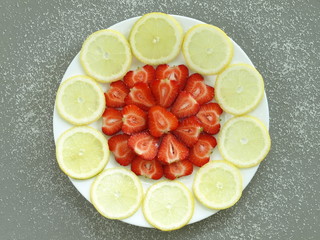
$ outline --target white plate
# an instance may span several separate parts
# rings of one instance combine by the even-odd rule
[[[54,108],[53,123],[54,139],[56,140],[61,134],[72,126],[61,118],[60,117]],[[268,128],[269,126],[269,112],[266,94],[259,106],[253,112],[249,113],[263,121]],[[206,208],[196,201],[194,214],[190,222],[190,224],[206,218],[216,213],[217,211]],[[94,178],[87,180],[75,180],[70,178],[70,180],[80,193],[90,202],[89,194],[90,186],[94,179]],[[62,81],[63,81],[72,76],[80,74],[85,74],[79,62],[79,54],[77,54],[69,66],[63,77]],[[114,25],[108,28],[116,30],[128,37],[131,28],[139,17],[135,17],[121,22]],[[152,227],[145,219],[140,208],[134,215],[121,221],[131,224],[144,227]],[[234,41],[234,56],[231,63],[236,63],[241,62],[253,65],[249,58],[239,46]],[[201,23],[201,21],[186,17],[173,15],[180,23],[185,31],[194,25]],[[257,170],[258,166],[255,167],[241,170],[243,177],[244,188],[246,187],[253,177]],[[198,168],[195,167],[193,174],[178,180],[182,182],[191,189],[193,179]],[[186,64],[181,53],[175,60],[169,63],[171,65]],[[145,190],[156,181],[150,180],[140,177]],[[106,168],[116,167],[120,166],[114,159],[112,153],[110,160]],[[143,66],[144,64],[133,58],[131,69],[135,69],[139,66]],[[211,159],[215,160],[222,159],[216,147],[212,155]],[[205,77],[207,84],[214,86],[215,76],[211,76],[209,77]],[[102,124],[101,120],[100,120],[90,125],[101,131]],[[224,113],[222,116],[222,123],[231,117],[231,115]],[[109,84],[102,84],[103,89],[106,90]]]

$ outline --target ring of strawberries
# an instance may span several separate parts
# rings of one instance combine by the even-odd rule
[[[164,176],[170,180],[189,175],[193,172],[193,165],[200,167],[207,163],[213,150],[217,144],[214,134],[218,133],[220,129],[220,122],[219,117],[223,111],[217,103],[210,102],[214,99],[214,88],[205,84],[204,79],[200,74],[196,73],[189,76],[189,70],[185,65],[173,66],[163,64],[156,67],[146,65],[133,71],[129,71],[124,77],[123,81],[119,80],[110,84],[110,88],[105,94],[107,108],[104,113],[102,131],[107,135],[114,135],[108,140],[109,148],[113,153],[116,161],[123,166],[131,165],[131,170],[137,175],[141,175],[156,180]],[[114,136],[120,131],[124,132]]]

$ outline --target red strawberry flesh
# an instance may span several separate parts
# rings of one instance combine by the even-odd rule
[[[140,132],[142,133],[138,133],[131,136],[128,141],[128,145],[132,148],[135,153],[144,159],[149,160],[150,160],[154,159],[157,155],[159,145],[158,141],[159,140],[146,132]]]
[[[198,113],[200,107],[197,101],[193,98],[191,94],[185,91],[182,91],[178,96],[172,107],[171,112],[177,116],[178,118],[182,118],[187,117],[194,115]]]
[[[181,64],[181,65],[171,67],[167,64],[160,64],[156,69],[156,79],[160,80],[165,79],[176,81],[178,82],[179,88],[181,91],[184,87],[189,74],[189,72],[188,68],[184,65]]]
[[[184,143],[189,147],[193,146],[198,140],[199,136],[202,131],[202,126],[199,120],[196,116],[192,116],[192,117],[187,118],[182,121],[174,132],[175,135]]]
[[[204,131],[209,134],[217,134],[220,130],[220,122],[219,117],[222,113],[223,111],[220,106],[216,103],[209,103],[202,105],[199,111],[196,116],[198,117],[202,124]]]
[[[133,151],[128,145],[128,140],[130,136],[125,134],[119,134],[121,135],[116,135],[111,137],[108,141],[108,143],[110,151],[112,151],[115,157],[115,160],[121,165],[126,166],[130,164],[135,157],[136,155]]]
[[[164,173],[165,177],[171,180],[173,180],[180,177],[185,176],[192,174],[193,170],[193,164],[187,160],[182,160],[184,161],[175,162],[171,164],[167,165],[164,166]]]
[[[106,102],[106,106],[109,107],[117,108],[125,106],[125,97],[128,95],[129,91],[129,90],[123,81],[119,80],[118,81],[111,83],[110,86],[109,90],[105,93]]]
[[[102,129],[103,133],[107,135],[112,135],[120,131],[122,127],[122,116],[121,112],[113,108],[106,108],[102,116],[102,125],[103,123]]]
[[[142,110],[138,107],[134,105],[126,105],[122,110],[123,119],[122,131],[127,134],[131,135],[131,134],[139,132],[146,129],[147,127],[147,114]]]
[[[166,79],[156,80],[151,83],[151,89],[154,96],[157,104],[165,108],[166,108],[170,107],[176,98],[179,92],[179,85],[177,81]]]
[[[137,70],[129,71],[124,77],[124,81],[129,88],[132,88],[136,83],[141,82],[149,84],[154,80],[155,76],[155,69],[150,65],[146,65],[141,68],[135,69]]]
[[[162,165],[158,161],[154,159],[150,160],[146,160],[138,156],[132,161],[131,166],[131,170],[137,175],[141,175],[148,178],[156,180],[160,179],[163,175],[163,169]]]
[[[129,93],[125,99],[125,103],[128,105],[132,104],[136,105],[142,109],[147,111],[149,108],[155,105],[155,100],[147,83],[140,82],[138,83],[137,83],[131,88]]]
[[[178,120],[175,115],[168,111],[164,108],[159,106],[154,106],[150,108],[148,115],[148,122],[149,130],[152,136],[159,137],[166,133],[175,129],[178,127]]]

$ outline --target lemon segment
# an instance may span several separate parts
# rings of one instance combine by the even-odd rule
[[[194,71],[206,75],[211,75],[216,74],[222,71],[230,62],[233,56],[234,48],[233,50],[233,45],[229,37],[219,28],[215,26],[207,24],[198,24],[188,30],[184,38],[182,49],[184,56],[188,66]]]
[[[82,75],[78,75],[68,79],[61,84],[58,90],[56,98],[56,104],[57,110],[61,117],[65,120],[75,125],[82,125],[91,123],[99,119],[102,115],[105,109],[105,99],[104,94],[102,89],[92,78]]]
[[[261,101],[263,97],[264,91],[264,82],[262,77],[256,69],[250,65],[241,63],[243,64],[235,64],[231,65],[220,74],[217,78],[215,85],[215,95],[216,99],[224,111],[234,115],[242,115],[247,113],[255,109]]]
[[[193,185],[193,191],[197,199],[205,206],[212,209],[225,209],[230,207],[234,205],[240,198],[242,194],[242,177],[240,171],[236,167],[229,163],[225,161],[212,161],[206,164],[200,168],[195,177]]]
[[[218,147],[221,154],[224,158],[226,160],[241,168],[245,168],[252,167],[257,165],[265,158],[269,151],[271,146],[271,142],[269,134],[267,129],[261,121],[254,117],[248,116],[241,116],[232,118],[223,125],[218,138]]]
[[[106,138],[104,137],[102,133],[93,128],[85,126],[79,127],[74,127],[68,130],[61,135],[58,139],[56,145],[56,155],[58,163],[62,171],[67,175],[73,178],[78,179],[87,179],[92,177],[96,175],[104,169],[107,164],[109,160],[109,150]]]
[[[106,29],[92,33],[84,42],[82,48],[80,52],[80,62],[86,73],[98,81],[103,82],[110,82],[121,79],[124,76],[131,66],[132,56],[129,44],[127,40],[120,32],[114,30]]]
[[[171,62],[180,52],[181,46],[183,38],[183,30],[179,22],[175,20],[172,16],[163,13],[154,12],[145,15],[138,19],[134,25],[131,30],[129,39],[134,56],[142,62],[147,64],[156,65]]]
[[[90,196],[92,202],[94,206],[100,214],[107,218],[112,219],[123,219],[131,216],[137,211],[141,204],[143,196],[143,190],[142,185],[139,179],[135,174],[128,170],[123,168],[110,168],[104,171],[96,178],[91,187]]]
[[[193,214],[194,210],[194,200],[193,196],[191,192],[185,185],[180,182],[176,181],[161,181],[151,186],[148,190],[145,197],[143,204],[143,213],[147,221],[154,227],[163,231],[169,231],[178,229],[188,224]]]

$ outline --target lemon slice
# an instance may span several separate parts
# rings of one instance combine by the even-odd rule
[[[141,204],[143,196],[143,190],[142,185],[139,179],[135,174],[128,170],[123,168],[109,168],[98,175],[91,187],[91,200],[94,206],[100,214],[107,218],[114,219],[123,219],[128,217],[134,214],[138,209]]]
[[[80,54],[80,62],[86,73],[97,80],[101,82],[109,82],[114,81],[120,79],[124,76],[131,66],[132,56],[129,44],[127,40],[120,32],[108,29],[95,32],[88,37],[84,42]]]
[[[217,78],[215,85],[215,95],[216,99],[224,111],[225,111],[234,115],[242,115],[247,113],[255,109],[262,99],[264,94],[264,82],[262,77],[256,69],[250,65],[246,64],[235,64],[230,66],[221,73]]]
[[[177,181],[161,181],[151,186],[148,190],[145,197],[143,204],[143,212],[146,219],[152,226],[161,230],[165,231],[169,231],[178,229],[186,225],[190,220],[193,214],[194,210],[194,199],[192,194],[190,190],[183,184]]]
[[[134,56],[142,62],[148,64],[156,65],[169,62],[176,58],[180,51],[183,38],[183,30],[181,26],[172,16],[163,13],[153,12],[155,13],[150,13],[143,16],[139,19],[137,21],[132,28],[129,39]]]
[[[76,179],[87,179],[92,177],[96,175],[104,169],[107,164],[109,160],[109,150],[106,138],[104,137],[102,133],[98,131],[93,128],[85,126],[79,127],[74,127],[68,130],[61,135],[58,139],[56,145],[56,155],[58,163],[62,171],[69,176]]]
[[[227,35],[219,28],[215,26],[207,24],[198,24],[188,30],[185,36],[182,48],[185,60],[190,68],[196,72],[206,75],[216,74],[222,71],[230,62],[233,56],[233,45],[231,41]]]
[[[199,169],[195,177],[193,185],[193,190],[196,197],[202,204],[209,208],[214,209],[225,209],[230,207],[234,205],[240,198],[242,194],[242,177],[240,171],[235,167],[231,164],[225,161],[211,161]]]
[[[225,160],[226,160],[241,168],[246,168],[250,167],[255,166],[261,162],[265,158],[268,153],[270,149],[271,143],[270,137],[267,129],[261,121],[256,118],[249,116],[242,116],[240,117],[235,117],[229,120],[223,125],[218,138],[218,144],[219,150]]]
[[[88,124],[97,120],[101,117],[105,109],[105,99],[104,94],[102,88],[91,78],[83,75],[79,75],[70,78],[63,82],[60,86],[57,93],[56,100],[56,106],[59,113],[62,118],[71,123],[77,125],[81,125]]]

